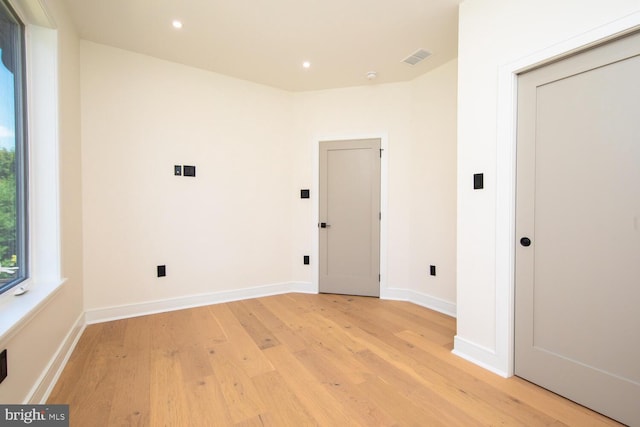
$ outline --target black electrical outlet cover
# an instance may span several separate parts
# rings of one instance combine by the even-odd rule
[[[310,190],[308,189],[304,189],[300,190],[300,196],[302,199],[306,199],[310,198]]]
[[[166,275],[166,266],[164,265],[160,265],[158,266],[157,267],[157,277],[165,277]]]
[[[195,177],[196,175],[196,166],[183,165],[183,170],[184,176]]]
[[[475,174],[473,175],[474,183],[474,189],[483,189],[483,174],[481,173],[477,174]]]
[[[182,166],[180,165],[175,165],[174,168],[174,175],[177,176],[181,176],[182,174]]]
[[[8,373],[7,351],[5,348],[0,354],[0,383],[7,377]]]
[[[430,275],[432,276],[436,276],[436,266],[434,265],[430,265]]]
[[[308,255],[304,255],[306,256],[303,256],[303,261],[304,265],[309,265],[310,261],[310,257]]]

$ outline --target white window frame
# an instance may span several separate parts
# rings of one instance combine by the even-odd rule
[[[28,193],[28,246],[29,277],[12,289],[0,295],[0,342],[10,339],[58,294],[64,281],[61,275],[60,219],[59,198],[58,109],[58,37],[55,25],[41,3],[27,0],[8,0],[26,26],[26,61],[27,123]],[[27,291],[16,297],[20,291]]]
[[[17,255],[18,265],[13,267],[2,266],[5,273],[11,274],[8,281],[2,284],[2,293],[7,292],[29,277],[28,248],[28,220],[27,216],[28,172],[26,159],[28,135],[26,133],[26,104],[25,35],[25,26],[15,12],[10,4],[4,0],[0,0],[3,4],[3,9],[7,8],[10,16],[17,21],[20,30],[17,52],[12,54],[17,61],[12,71],[14,75],[14,92],[13,96],[16,107],[15,114],[16,118],[15,123],[14,147],[15,181],[16,186],[15,202],[16,206],[15,210],[16,216],[15,220],[17,245],[15,254]]]

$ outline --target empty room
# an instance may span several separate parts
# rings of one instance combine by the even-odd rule
[[[328,1],[185,0],[0,0],[0,425],[145,426],[413,425],[640,426],[640,287],[640,120],[640,4],[639,0],[583,1],[521,0]]]

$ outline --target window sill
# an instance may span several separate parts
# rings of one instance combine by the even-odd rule
[[[35,317],[59,292],[66,279],[61,279],[50,282],[30,283],[28,292],[15,297],[13,289],[6,292],[0,296],[0,342],[8,341]]]

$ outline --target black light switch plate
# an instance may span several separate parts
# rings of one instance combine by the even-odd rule
[[[436,276],[436,266],[432,265],[430,265],[430,275],[432,276]]]
[[[165,277],[166,275],[166,266],[164,265],[160,265],[158,266],[157,267],[157,277]]]
[[[174,175],[177,176],[181,176],[182,174],[182,166],[180,165],[175,165],[174,168]]]
[[[7,350],[5,348],[0,354],[0,383],[7,377],[8,373],[8,371]]]
[[[310,190],[308,189],[304,189],[300,190],[300,196],[302,199],[306,199],[310,198]]]
[[[310,256],[306,255],[303,256],[303,261],[304,265],[309,265],[310,263]]]
[[[475,174],[473,175],[474,183],[474,189],[483,189],[483,174],[481,173],[477,174]]]
[[[196,175],[196,166],[183,165],[183,170],[184,176],[195,177]]]

